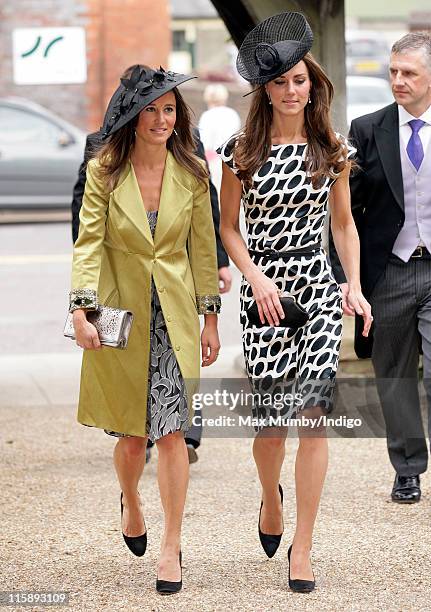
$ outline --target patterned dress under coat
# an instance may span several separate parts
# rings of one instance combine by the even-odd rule
[[[157,291],[152,278],[151,283],[150,353],[146,419],[146,428],[149,438],[153,442],[170,433],[177,431],[187,431],[189,427],[189,417],[186,387],[173,350]],[[154,236],[157,220],[157,211],[148,211],[147,215],[152,235]],[[107,434],[117,437],[127,437],[127,434],[105,430]]]

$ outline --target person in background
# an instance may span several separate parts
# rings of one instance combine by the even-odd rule
[[[96,132],[87,135],[83,161],[80,166],[77,180],[74,186],[71,206],[72,214],[72,237],[74,244],[78,238],[80,222],[79,218],[86,181],[86,172],[88,161],[95,156],[102,145],[102,133],[100,129]],[[232,284],[232,277],[229,268],[229,259],[221,240],[219,230],[220,214],[217,190],[210,178],[210,192],[212,215],[216,240],[219,283],[220,294],[229,292]],[[186,434],[185,438],[190,464],[198,460],[197,450],[201,443],[202,433],[202,426],[197,413],[195,421]],[[193,134],[196,147],[195,154],[207,163],[203,144],[200,138],[199,131],[194,127]],[[121,78],[129,78],[137,64],[128,67],[122,74]],[[148,439],[146,451],[146,461],[150,460],[153,443]]]
[[[361,336],[362,321],[356,317],[355,350],[359,357],[371,357],[377,380],[377,387],[385,420],[389,458],[396,473],[391,495],[393,502],[404,504],[419,502],[421,496],[420,475],[428,469],[428,449],[422,421],[417,377],[420,347],[423,353],[423,376],[428,405],[428,433],[431,437],[431,117],[431,35],[424,32],[412,32],[393,44],[390,60],[390,79],[395,102],[373,113],[354,119],[351,125],[350,137],[357,150],[356,159],[360,169],[350,178],[351,204],[361,243],[361,285],[373,308],[374,320],[372,340]],[[330,250],[335,275],[345,295],[347,287],[342,267],[332,245]]]
[[[232,134],[237,132],[241,126],[241,121],[237,112],[226,105],[229,96],[227,88],[222,84],[210,84],[205,87],[203,98],[209,109],[202,113],[199,122],[199,129],[205,152],[208,161],[212,179],[219,192],[220,190],[222,172],[220,160],[216,152],[217,148],[227,140]]]

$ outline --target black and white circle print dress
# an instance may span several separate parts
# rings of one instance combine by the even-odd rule
[[[271,260],[259,255],[253,257],[254,263],[275,283],[282,294],[291,294],[310,316],[308,322],[296,331],[287,327],[255,326],[249,323],[246,312],[254,300],[250,285],[243,276],[240,292],[240,319],[243,330],[243,345],[247,373],[254,390],[261,393],[267,390],[284,394],[278,404],[262,402],[253,403],[253,416],[263,420],[271,416],[289,418],[304,407],[319,406],[325,413],[330,411],[335,376],[338,364],[342,327],[341,291],[334,277],[325,251],[321,248],[315,252]],[[330,189],[336,179],[328,177],[320,188],[314,188],[305,169],[307,144],[272,145],[268,159],[254,175],[251,188],[247,189],[243,186],[242,194],[247,234],[248,250],[288,252],[321,242],[327,212]],[[237,137],[234,136],[217,150],[221,158],[236,175],[237,172],[233,156]],[[347,147],[347,156],[351,157],[355,151],[340,134],[339,137]]]

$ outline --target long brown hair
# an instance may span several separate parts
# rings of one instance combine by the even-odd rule
[[[347,160],[347,148],[337,137],[332,127],[329,111],[334,92],[332,84],[323,70],[311,54],[307,53],[303,59],[308,69],[310,80],[312,84],[310,94],[311,103],[307,104],[304,110],[305,120],[305,128],[308,146],[306,162],[306,169],[311,175],[312,184],[314,188],[321,186],[326,176],[334,177],[345,168]],[[253,95],[253,100],[251,104],[244,129],[239,136],[234,155],[235,163],[239,170],[238,177],[243,180],[246,186],[250,186],[253,174],[261,167],[270,155],[273,112],[264,87],[260,87]]]
[[[171,152],[178,163],[199,180],[206,192],[208,188],[208,182],[209,174],[199,159],[194,153],[196,146],[192,133],[191,110],[177,88],[172,88],[176,102],[176,117],[175,130],[171,135],[166,143],[167,149]],[[135,141],[135,129],[138,122],[139,114],[137,116],[109,137],[107,143],[94,153],[99,162],[99,175],[109,191],[115,189],[124,171]]]

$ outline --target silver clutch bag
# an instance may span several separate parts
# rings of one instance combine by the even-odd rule
[[[127,310],[123,310],[101,305],[99,305],[97,310],[88,312],[87,315],[87,320],[94,325],[98,333],[101,344],[115,348],[125,349],[127,345],[130,332],[133,320],[133,313]],[[73,313],[69,313],[67,317],[64,329],[64,336],[75,339],[75,334],[73,324]]]

